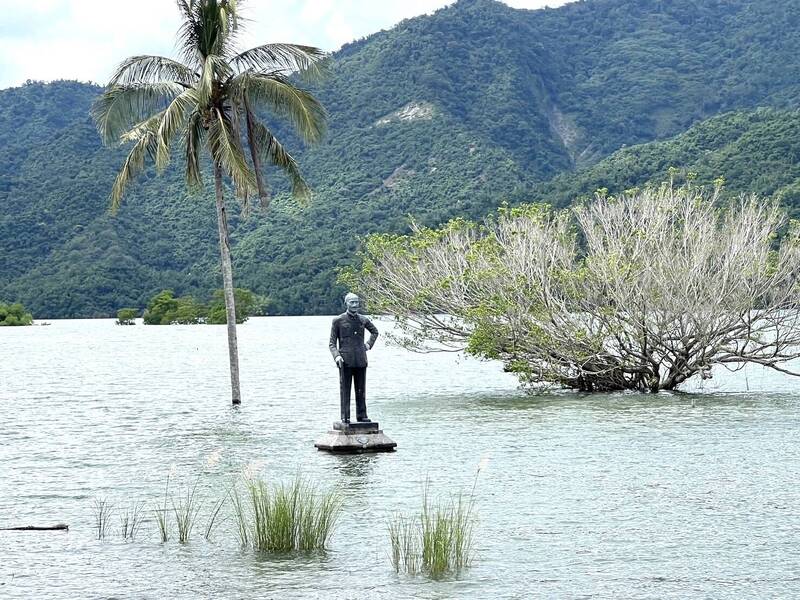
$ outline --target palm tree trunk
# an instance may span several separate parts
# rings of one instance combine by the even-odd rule
[[[226,210],[224,203],[221,166],[215,162],[214,169],[216,200],[216,206],[221,259],[221,267],[223,279],[223,286],[226,309],[229,354],[232,394],[232,402],[235,406],[241,403],[238,356],[238,344],[237,340],[235,306],[229,233]]]

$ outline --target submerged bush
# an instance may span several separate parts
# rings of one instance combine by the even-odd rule
[[[21,303],[7,304],[0,302],[0,326],[23,326],[32,325],[33,317],[24,307]]]
[[[205,316],[205,307],[190,296],[175,298],[173,290],[163,290],[149,301],[143,315],[144,324],[153,325],[186,324],[196,324],[202,322]]]
[[[117,319],[116,324],[121,325],[134,325],[138,312],[138,310],[134,308],[123,308],[117,311]]]
[[[209,304],[205,305],[191,296],[184,296],[176,298],[172,290],[163,290],[153,297],[148,303],[143,315],[144,323],[150,325],[193,324],[205,323],[210,324],[227,324],[227,316],[223,291],[220,289],[215,291]],[[239,325],[244,322],[252,315],[262,314],[268,302],[266,298],[258,295],[247,289],[235,287],[234,294],[236,313],[236,321]],[[134,311],[132,319],[135,315],[135,309],[122,309]]]
[[[248,289],[240,288],[235,288],[234,293],[235,311],[237,325],[245,322],[250,316],[262,314],[268,302],[266,298],[258,295]],[[224,291],[221,289],[216,289],[213,295],[206,312],[206,323],[211,324],[227,324],[227,317],[224,296]]]
[[[748,362],[800,376],[788,363],[800,356],[800,222],[790,222],[778,203],[748,195],[725,205],[720,198],[721,180],[713,190],[667,183],[612,197],[601,191],[594,200],[559,212],[545,205],[505,206],[482,224],[454,220],[436,231],[415,225],[411,235],[372,235],[365,240],[360,269],[342,273],[342,281],[369,301],[375,312],[396,315],[400,342],[412,351],[463,350],[480,357],[499,360],[534,391],[551,384],[585,391],[635,390],[655,392],[674,389],[693,377],[708,378],[715,366],[736,370]]]

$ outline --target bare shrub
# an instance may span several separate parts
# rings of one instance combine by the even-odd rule
[[[593,202],[560,212],[543,205],[504,207],[482,225],[456,219],[437,231],[414,225],[411,236],[373,235],[365,241],[360,269],[343,273],[342,280],[369,300],[373,311],[395,315],[402,333],[394,339],[414,351],[465,350],[477,356],[498,359],[528,384],[554,384],[587,391],[631,389],[648,390],[673,389],[696,374],[707,378],[715,364],[735,369],[750,362],[798,376],[784,363],[800,356],[800,226],[789,222],[776,202],[749,196],[723,206],[717,185],[713,190],[667,183],[615,197],[597,196]]]

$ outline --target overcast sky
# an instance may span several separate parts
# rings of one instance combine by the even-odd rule
[[[0,89],[20,85],[26,80],[74,79],[105,83],[116,65],[126,57],[138,54],[155,54],[174,56],[174,41],[179,22],[174,0],[0,0]],[[268,42],[290,42],[314,45],[327,50],[335,50],[345,43],[392,26],[403,19],[430,12],[453,2],[449,0],[250,0],[242,3],[242,14],[250,20],[242,44],[248,47]],[[568,0],[505,0],[507,4],[519,8],[557,7]]]

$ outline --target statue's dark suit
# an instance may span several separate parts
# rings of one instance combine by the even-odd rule
[[[364,338],[365,329],[370,332],[370,338],[366,343],[367,347],[372,348],[378,336],[378,330],[368,318],[359,314],[352,315],[346,312],[334,319],[332,323],[329,348],[334,359],[340,355],[344,361],[340,371],[341,379],[340,392],[341,414],[342,421],[350,421],[350,398],[352,381],[355,383],[356,411],[357,421],[367,420],[365,386],[366,380],[367,354]]]

